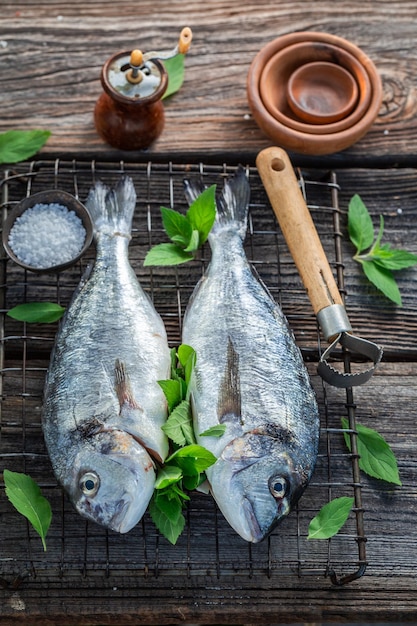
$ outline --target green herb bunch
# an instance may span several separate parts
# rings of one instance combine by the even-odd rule
[[[190,498],[186,491],[192,491],[199,487],[205,479],[205,470],[216,462],[216,457],[206,449],[196,443],[192,421],[189,391],[189,384],[196,359],[195,351],[189,346],[183,344],[176,350],[171,350],[171,380],[158,381],[167,399],[169,414],[168,420],[162,428],[172,442],[173,452],[158,471],[154,494],[150,503],[149,511],[156,528],[174,545],[185,527],[185,520],[183,511]]]
[[[164,266],[184,263],[193,259],[197,250],[205,243],[215,220],[216,213],[215,196],[216,186],[212,185],[203,191],[190,206],[186,214],[184,215],[172,209],[161,207],[162,220],[165,231],[172,243],[161,243],[150,249],[145,258],[144,266]]]
[[[389,243],[382,244],[382,238],[384,231],[384,220],[381,214],[379,231],[375,234],[371,217],[366,206],[357,193],[350,200],[348,211],[348,231],[350,239],[356,248],[354,260],[361,264],[364,273],[368,280],[389,299],[398,305],[403,305],[399,289],[392,272],[413,266],[417,263],[417,256],[405,250],[393,248]]]

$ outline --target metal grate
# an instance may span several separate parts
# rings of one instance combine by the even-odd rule
[[[19,303],[44,300],[67,305],[83,271],[93,256],[93,249],[75,266],[59,275],[36,275],[21,269],[3,255],[1,259],[0,321],[1,342],[0,363],[1,405],[0,428],[0,468],[31,474],[53,506],[53,521],[47,538],[48,552],[44,553],[39,539],[23,518],[17,514],[0,489],[0,577],[5,583],[27,575],[47,580],[88,576],[121,577],[127,575],[142,575],[144,579],[171,573],[189,578],[197,575],[246,577],[278,579],[285,573],[300,576],[329,576],[334,584],[343,584],[363,575],[366,564],[360,477],[356,452],[355,407],[352,389],[344,391],[329,387],[316,375],[316,363],[320,354],[320,338],[310,304],[276,222],[256,170],[247,167],[251,188],[251,207],[246,246],[248,257],[286,314],[309,369],[318,398],[322,423],[319,456],[313,480],[295,509],[262,544],[250,545],[238,537],[225,521],[210,496],[194,493],[187,511],[187,527],[174,547],[159,535],[147,513],[134,530],[121,537],[79,517],[55,481],[44,446],[40,416],[44,377],[57,326],[19,323],[6,316],[7,310]],[[182,180],[188,176],[201,175],[206,184],[218,184],[235,169],[224,165],[141,163],[137,164],[59,161],[41,161],[17,166],[15,171],[6,171],[2,186],[2,211],[4,220],[9,209],[26,195],[53,187],[67,190],[83,200],[94,181],[100,178],[112,186],[124,172],[133,177],[138,197],[130,254],[131,262],[145,290],[149,292],[166,325],[171,347],[180,344],[182,316],[195,284],[209,261],[209,248],[204,248],[196,261],[174,268],[143,268],[143,259],[150,246],[166,240],[161,223],[159,207],[163,205],[186,211]],[[340,289],[344,294],[344,279],[336,174],[315,172],[299,176],[301,184],[328,257],[336,272]],[[355,496],[355,507],[343,530],[331,540],[311,541],[306,540],[309,521],[327,501],[342,495]],[[349,419],[353,455],[347,451],[340,423],[342,415]],[[341,361],[348,358],[340,352]]]

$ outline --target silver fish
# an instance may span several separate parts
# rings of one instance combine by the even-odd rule
[[[226,182],[217,204],[217,217],[209,237],[212,254],[210,265],[196,287],[186,310],[183,326],[182,341],[196,350],[196,364],[190,388],[195,432],[199,444],[209,449],[217,458],[216,463],[206,471],[213,496],[226,519],[243,539],[256,543],[265,538],[297,501],[310,479],[316,461],[319,436],[319,419],[317,403],[302,357],[283,313],[251,268],[244,251],[243,242],[246,234],[250,189],[244,170],[240,168],[232,179]],[[195,183],[185,181],[187,201],[192,202],[202,190]],[[219,424],[227,425],[222,437],[200,436],[203,432]]]
[[[120,533],[128,532],[142,518],[153,492],[155,479],[155,465],[152,457],[162,461],[168,453],[168,441],[161,428],[167,417],[166,401],[157,380],[170,378],[170,355],[164,325],[147,294],[142,289],[128,259],[128,247],[131,236],[131,224],[136,202],[136,195],[132,180],[125,176],[113,190],[98,182],[90,192],[86,203],[95,225],[96,259],[90,274],[83,278],[66,312],[57,334],[45,385],[43,413],[44,438],[56,477],[66,490],[75,507],[81,515]]]

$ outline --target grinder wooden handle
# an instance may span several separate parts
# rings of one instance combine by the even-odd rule
[[[343,305],[342,299],[311,216],[304,199],[291,163],[285,151],[277,147],[270,147],[259,153],[256,162],[257,168],[280,226],[309,297],[316,315],[323,309],[332,305]]]

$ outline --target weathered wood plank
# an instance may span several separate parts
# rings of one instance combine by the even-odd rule
[[[220,0],[206,4],[161,1],[157,3],[146,1],[139,5],[128,2],[22,3],[18,9],[8,3],[2,6],[0,101],[2,112],[2,129],[41,127],[49,128],[53,133],[43,154],[51,155],[84,155],[89,158],[105,155],[116,159],[119,153],[105,145],[95,132],[93,120],[94,103],[101,92],[99,77],[101,67],[107,58],[120,50],[141,47],[145,50],[171,47],[182,27],[189,24],[194,32],[194,41],[186,63],[186,79],[181,91],[166,104],[166,126],[163,134],[148,152],[153,156],[179,155],[242,158],[253,160],[259,150],[270,144],[251,118],[246,97],[246,77],[251,61],[262,46],[279,35],[296,30],[316,30],[344,36],[360,46],[376,63],[384,83],[384,100],[378,120],[366,137],[353,147],[334,157],[333,162],[379,160],[392,163],[408,160],[417,153],[417,135],[413,119],[417,109],[417,51],[413,3],[402,1],[336,3],[324,2],[240,3],[235,0],[226,6]],[[123,156],[135,159],[137,155],[131,153]]]

